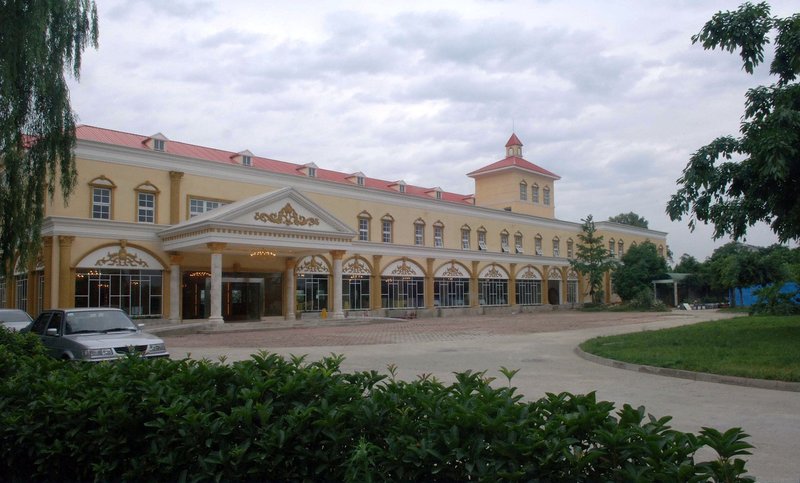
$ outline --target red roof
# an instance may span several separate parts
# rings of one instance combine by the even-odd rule
[[[507,143],[505,147],[514,146],[519,145],[517,146],[522,146],[523,144],[516,135],[517,134],[513,133],[512,134]]]
[[[76,129],[76,139],[124,147],[139,150],[153,152],[143,143],[151,136],[145,136],[85,125],[79,125]],[[239,153],[178,142],[170,139],[165,145],[165,153],[231,165],[239,165],[233,158]],[[252,156],[252,167],[270,172],[302,177],[307,176],[297,170],[306,166],[262,157]],[[316,173],[316,178],[352,186],[352,174],[317,168]],[[398,182],[365,177],[364,186],[370,188],[399,193],[394,187]],[[441,200],[464,204],[472,205],[472,195],[466,195],[442,191]],[[430,195],[431,188],[406,185],[404,194],[430,199],[434,198]]]
[[[513,168],[521,169],[539,174],[558,180],[561,177],[522,158],[514,156],[510,156],[468,174],[467,176],[473,177],[492,172]]]

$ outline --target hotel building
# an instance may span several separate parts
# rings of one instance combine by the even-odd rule
[[[78,183],[67,205],[58,194],[46,208],[41,253],[34,266],[18,267],[13,279],[0,280],[0,306],[24,308],[34,316],[44,308],[118,306],[134,317],[166,318],[176,322],[199,318],[219,323],[234,321],[370,315],[404,317],[536,310],[539,306],[576,305],[588,300],[586,283],[568,264],[576,253],[581,224],[555,218],[557,174],[523,159],[522,143],[513,133],[505,146],[505,157],[467,174],[474,180],[474,194],[468,195],[369,177],[360,172],[345,173],[328,170],[311,163],[297,164],[260,157],[247,150],[232,152],[173,141],[160,134],[144,136],[84,125],[77,128],[75,151]],[[608,222],[595,223],[612,257],[620,258],[627,247],[649,240],[665,255],[667,233]],[[615,299],[607,276],[605,286],[607,300]]]

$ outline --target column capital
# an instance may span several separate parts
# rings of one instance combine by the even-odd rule
[[[169,175],[171,180],[176,181],[181,179],[184,175],[184,173],[179,171],[169,171]]]
[[[44,247],[51,247],[53,244],[53,236],[42,236],[42,242]]]
[[[71,247],[72,244],[76,237],[74,236],[63,235],[59,235],[59,245],[62,247]]]
[[[341,260],[347,252],[344,250],[330,250],[330,254],[334,261],[335,260]]]
[[[206,244],[209,249],[212,253],[220,253],[226,248],[227,244],[228,243],[213,242],[211,242]]]
[[[286,266],[285,264],[287,270],[290,270],[295,268],[297,263],[297,259],[294,257],[288,257],[285,262]]]

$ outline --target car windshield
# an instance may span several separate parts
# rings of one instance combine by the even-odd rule
[[[67,312],[65,330],[66,334],[88,333],[104,333],[116,331],[134,331],[138,330],[129,318],[124,313],[117,311],[93,311],[89,312]]]
[[[5,322],[29,322],[31,320],[25,312],[13,310],[7,311],[0,311],[0,321]]]

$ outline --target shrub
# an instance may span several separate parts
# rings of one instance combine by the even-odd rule
[[[54,480],[101,480],[374,481],[397,480],[453,481],[480,480],[598,481],[703,481],[728,473],[743,482],[744,461],[734,458],[750,448],[741,429],[694,434],[675,431],[668,426],[669,418],[647,416],[644,408],[625,405],[615,413],[612,402],[598,401],[594,395],[551,394],[529,403],[510,385],[514,371],[503,369],[509,385],[494,387],[483,372],[462,372],[451,385],[425,375],[408,382],[372,371],[341,373],[339,356],[308,363],[262,352],[245,361],[227,365],[206,360],[145,360],[132,357],[113,363],[89,364],[53,360],[39,356],[19,356],[20,363],[0,381],[0,473],[9,481]],[[705,463],[694,462],[694,453],[704,445],[718,450],[720,459]]]
[[[782,292],[783,284],[775,283],[759,288],[753,292],[757,297],[756,302],[752,305],[750,311],[751,315],[775,315],[779,316],[800,314],[800,293]]]

